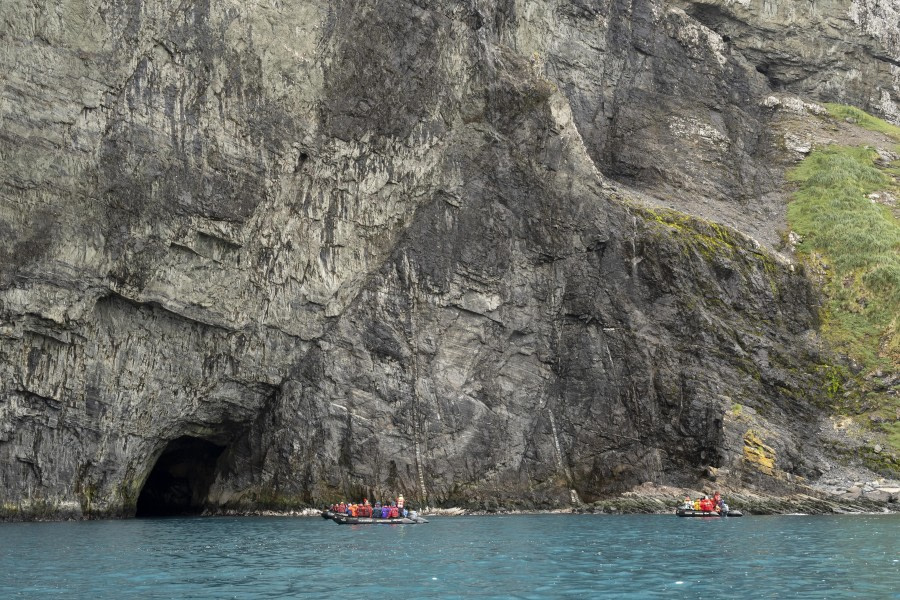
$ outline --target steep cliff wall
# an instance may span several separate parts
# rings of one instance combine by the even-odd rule
[[[600,2],[517,2],[500,38],[536,63],[567,97],[588,151],[603,174],[630,184],[662,199],[663,204],[731,225],[770,246],[778,242],[774,232],[783,222],[782,168],[772,161],[772,147],[778,143],[769,124],[773,114],[762,101],[769,93],[791,93],[811,100],[852,104],[900,120],[900,43],[897,36],[897,4],[892,2],[787,2],[752,0],[665,1],[608,1]]]
[[[745,427],[730,416],[742,405],[772,434],[766,442],[778,455],[772,481],[819,473],[813,452],[817,393],[814,295],[804,276],[742,235],[709,222],[635,204],[602,173],[658,191],[670,187],[725,203],[762,195],[773,185],[762,160],[767,114],[759,105],[773,83],[706,18],[713,9],[652,2],[576,4],[528,3],[108,2],[73,0],[47,5],[6,1],[0,9],[0,69],[6,74],[0,100],[0,489],[6,514],[132,514],[157,458],[185,449],[185,439],[204,439],[211,465],[203,507],[310,504],[364,489],[433,501],[567,503],[572,489],[587,499],[647,481],[694,482],[706,465],[755,476],[759,469],[745,464]],[[855,3],[839,26],[878,31],[876,14]],[[879,75],[846,90],[847,97],[897,92]],[[725,2],[719,12],[752,13],[753,4]]]

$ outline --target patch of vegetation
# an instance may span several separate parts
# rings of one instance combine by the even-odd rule
[[[670,229],[687,235],[679,238],[679,240],[691,240],[696,243],[701,253],[707,258],[725,253],[729,255],[734,253],[736,248],[740,248],[746,245],[745,241],[739,238],[736,233],[728,227],[671,209],[661,208],[652,208],[631,203],[628,207],[649,221],[664,225]]]
[[[825,291],[827,302],[823,312],[823,333],[838,351],[847,355],[867,370],[900,365],[900,354],[896,337],[900,312],[900,224],[887,208],[877,204],[867,197],[872,192],[894,189],[895,183],[874,164],[875,154],[871,149],[833,146],[815,151],[788,176],[800,186],[788,208],[788,219],[792,229],[802,237],[799,251],[825,268]]]
[[[826,394],[833,404],[838,400],[843,391],[845,382],[849,376],[846,368],[840,366],[824,364],[826,365],[820,365],[817,369],[823,380]]]
[[[759,471],[771,475],[775,475],[775,450],[770,446],[764,443],[759,434],[754,429],[748,429],[744,436],[744,443],[743,454],[745,461],[754,464]]]
[[[893,478],[900,476],[900,463],[892,453],[888,453],[883,451],[877,452],[870,448],[863,448],[859,455],[864,465],[874,472],[884,477]]]
[[[866,129],[886,134],[895,138],[900,142],[900,127],[873,116],[855,107],[845,105],[830,103],[826,103],[825,106],[829,115],[835,118],[848,121]]]
[[[888,444],[894,448],[900,448],[900,421],[896,421],[886,425],[884,429],[887,435],[886,440]]]

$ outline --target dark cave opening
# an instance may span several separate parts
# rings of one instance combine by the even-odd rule
[[[186,515],[199,515],[205,507],[210,486],[215,479],[217,462],[225,447],[195,437],[183,436],[170,442],[158,459],[144,484],[137,501],[135,517],[152,517]]]

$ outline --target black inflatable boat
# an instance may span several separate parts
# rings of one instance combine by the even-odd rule
[[[742,517],[743,515],[741,511],[736,510],[732,510],[720,512],[698,510],[682,508],[678,508],[676,511],[676,515],[680,517]]]

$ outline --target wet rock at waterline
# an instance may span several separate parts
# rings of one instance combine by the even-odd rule
[[[711,479],[779,494],[816,478],[830,461],[819,437],[816,294],[803,272],[769,250],[782,210],[772,194],[790,152],[773,156],[768,127],[780,114],[763,102],[773,90],[837,98],[893,116],[898,92],[880,57],[897,55],[896,40],[879,24],[883,9],[854,2],[833,26],[866,76],[850,84],[818,45],[800,65],[783,58],[800,39],[782,47],[778,21],[758,27],[743,3],[432,3],[109,3],[69,0],[50,7],[12,2],[0,8],[4,84],[0,97],[0,488],[3,516],[21,518],[298,507],[364,494],[381,498],[401,492],[415,503],[555,507],[615,494],[646,481],[684,485]],[[703,220],[661,209],[666,202]],[[815,69],[808,87],[798,74]]]

